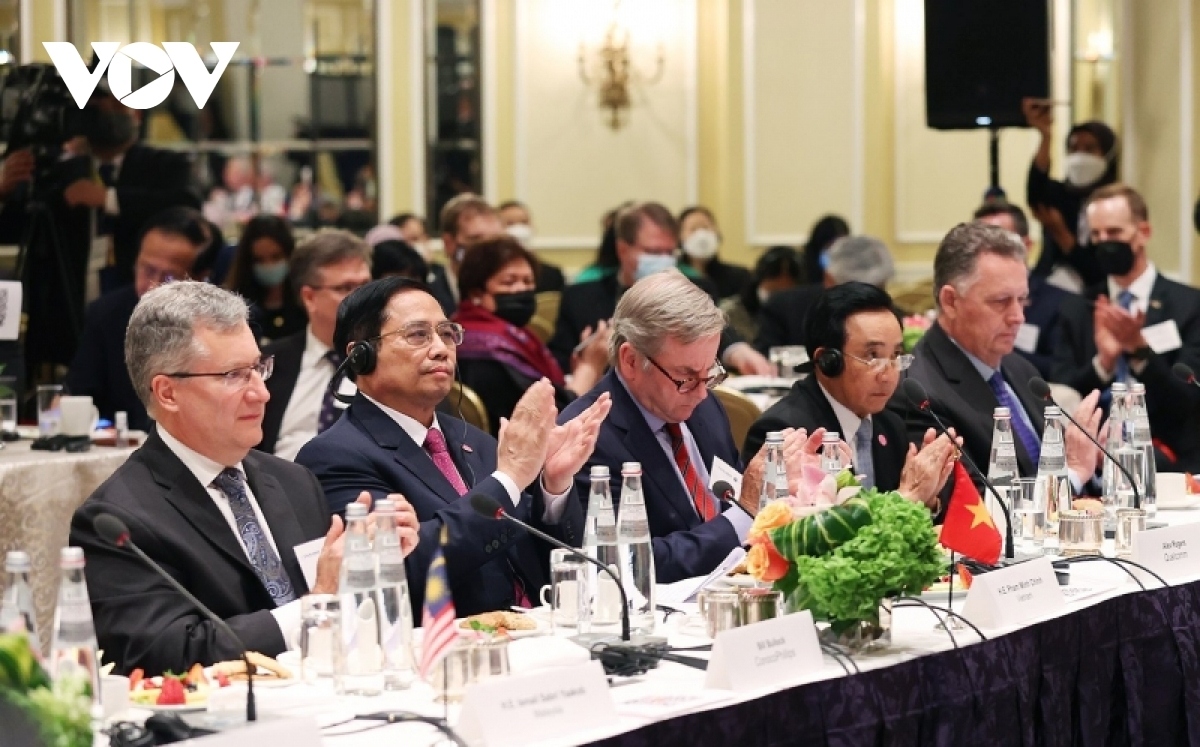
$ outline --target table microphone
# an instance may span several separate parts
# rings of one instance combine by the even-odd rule
[[[1013,523],[1009,507],[1005,500],[1001,498],[995,486],[976,465],[964,449],[957,448],[962,461],[974,476],[980,480],[995,498],[1005,517],[1005,559],[1014,559]],[[945,425],[931,407],[928,395],[923,385],[917,380],[909,378],[903,381],[902,387],[907,398],[917,409],[931,415],[941,433],[954,442]]]
[[[1040,377],[1034,377],[1029,380],[1029,389],[1036,397],[1058,407],[1063,415],[1085,435],[1125,476],[1132,488],[1134,496],[1134,503],[1133,508],[1140,509],[1141,498],[1137,483],[1128,469],[1118,460],[1054,400],[1050,386]]]
[[[720,501],[731,503],[737,506],[752,519],[756,518],[757,512],[750,509],[737,499],[737,494],[733,487],[728,481],[722,480],[718,480],[712,486],[712,492]]]
[[[1178,362],[1172,366],[1172,370],[1175,375],[1187,383],[1200,388],[1200,382],[1197,382],[1195,374],[1192,368],[1186,364]]]
[[[499,502],[489,496],[476,492],[469,496],[470,505],[479,514],[485,517],[500,520],[506,520],[521,527],[535,536],[558,548],[565,550],[573,556],[594,564],[613,579],[621,596],[622,606],[621,624],[622,628],[621,640],[628,643],[631,639],[630,634],[629,605],[626,593],[619,577],[606,565],[575,548],[531,526],[508,513]]]
[[[256,668],[250,662],[246,654],[246,647],[239,637],[224,620],[219,617],[206,606],[130,539],[130,532],[126,524],[120,519],[108,513],[100,513],[93,520],[93,527],[100,537],[116,547],[129,549],[157,574],[167,581],[170,585],[190,602],[221,631],[234,641],[241,652],[241,657],[246,667],[247,677],[247,690],[246,713],[248,723],[256,721],[256,709],[253,688],[253,676]]]

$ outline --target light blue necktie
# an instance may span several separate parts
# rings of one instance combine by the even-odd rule
[[[872,422],[865,419],[860,422],[860,426],[855,436],[856,461],[855,465],[857,473],[863,475],[862,484],[863,489],[869,489],[875,486],[875,477],[871,444],[872,430]]]
[[[1127,383],[1130,377],[1130,367],[1126,356],[1123,352],[1117,359],[1114,381],[1116,382]],[[1121,291],[1118,297],[1118,303],[1121,308],[1126,311],[1130,311],[1135,297],[1131,292],[1126,289]]]
[[[250,563],[277,606],[281,606],[296,599],[291,582],[275,550],[270,543],[250,503],[242,473],[237,468],[225,468],[213,481],[213,485],[227,497]]]

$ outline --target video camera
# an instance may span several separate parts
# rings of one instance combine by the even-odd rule
[[[67,86],[54,66],[46,63],[35,63],[14,68],[0,83],[0,141],[6,143],[6,154],[28,147],[34,153],[37,163],[34,178],[35,183],[40,182],[50,167],[58,160],[63,144],[74,137],[85,136],[91,127],[96,114],[89,108],[79,109]]]

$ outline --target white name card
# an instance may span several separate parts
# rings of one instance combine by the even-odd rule
[[[474,745],[501,747],[557,738],[613,724],[617,716],[602,665],[596,660],[584,664],[536,671],[528,674],[488,679],[467,688],[457,729],[462,737]]]
[[[1176,525],[1135,533],[1132,539],[1132,560],[1156,573],[1168,582],[1194,578],[1200,575],[1200,523]]]
[[[963,611],[963,616],[982,629],[993,629],[1013,627],[1029,623],[1064,610],[1065,601],[1050,559],[1044,557],[975,576],[972,582]]]
[[[818,670],[824,665],[811,612],[803,610],[786,616],[723,631],[715,637],[705,681],[705,688],[742,691],[772,686],[799,679],[806,673]]]

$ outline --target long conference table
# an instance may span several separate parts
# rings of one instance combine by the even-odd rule
[[[1200,577],[1165,589],[1152,582],[1144,592],[1121,571],[1103,562],[1072,565],[1072,587],[1086,587],[1087,593],[1069,601],[1064,612],[1016,629],[988,632],[986,641],[966,629],[956,631],[957,650],[928,610],[908,607],[895,611],[892,648],[880,653],[854,656],[861,673],[849,676],[827,655],[821,667],[799,672],[787,685],[736,693],[704,688],[704,671],[666,662],[642,677],[610,687],[618,718],[601,727],[531,744],[666,745],[948,745],[1200,745]],[[327,682],[257,690],[259,713],[316,719],[323,746],[340,747],[439,744],[441,738],[431,727],[417,723],[385,725],[377,721],[350,720],[354,715],[399,709],[435,717],[447,712],[451,725],[458,721],[459,705],[439,705],[430,686],[418,681],[411,689],[368,698],[336,696]],[[530,638],[510,643],[513,674],[551,670],[547,667],[586,660],[585,652],[562,638]],[[672,614],[657,630],[679,648],[710,642],[688,614]],[[1200,509],[1159,512],[1157,520],[1173,524],[1200,522]]]

